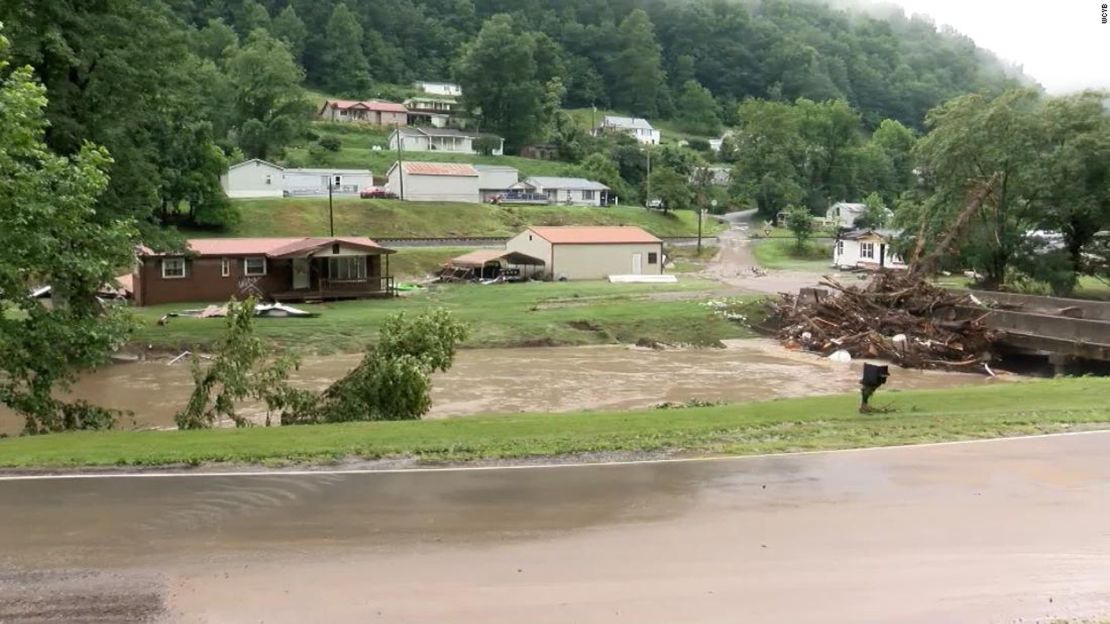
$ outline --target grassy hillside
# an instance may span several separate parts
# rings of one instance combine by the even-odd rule
[[[696,214],[690,211],[680,211],[668,214],[636,207],[613,207],[599,208],[556,206],[506,207],[482,204],[401,201],[397,200],[366,200],[355,198],[343,198],[334,200],[335,232],[342,235],[364,235],[381,238],[402,237],[511,236],[527,225],[637,225],[658,236],[691,236],[697,233]],[[240,224],[221,236],[303,236],[328,234],[328,200],[324,198],[285,198],[281,199],[241,200],[234,202],[243,215]],[[711,234],[721,227],[716,221],[705,221],[704,232]],[[202,237],[212,234],[198,233]]]
[[[712,135],[701,135],[680,130],[675,122],[656,119],[648,119],[653,127],[660,131],[661,139],[664,144],[695,138],[706,139],[719,138]],[[602,120],[605,115],[630,116],[629,114],[616,111],[599,109],[595,112],[587,107],[582,109],[568,109],[564,111],[570,114],[581,128],[589,130]]]

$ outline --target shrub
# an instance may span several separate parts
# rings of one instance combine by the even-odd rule
[[[338,137],[332,136],[327,136],[320,138],[318,142],[321,147],[331,152],[338,152],[342,146],[342,141]]]

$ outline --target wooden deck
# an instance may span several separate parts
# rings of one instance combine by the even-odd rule
[[[324,280],[315,288],[292,290],[270,293],[270,297],[277,301],[289,302],[310,301],[329,301],[374,298],[383,298],[396,296],[393,276],[373,277],[365,280],[342,282],[331,282]]]

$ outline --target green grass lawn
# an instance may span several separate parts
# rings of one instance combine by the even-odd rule
[[[471,324],[472,334],[465,347],[486,347],[636,343],[641,337],[672,344],[714,345],[721,339],[751,337],[749,329],[715,316],[699,302],[720,291],[720,285],[713,281],[684,278],[677,284],[610,284],[606,282],[538,282],[482,286],[474,284],[441,285],[401,298],[339,302],[302,306],[321,314],[314,318],[279,318],[258,320],[256,333],[274,343],[293,350],[322,353],[359,351],[375,339],[383,318],[400,311],[420,311],[439,306],[450,310],[460,319]],[[141,325],[132,338],[134,344],[174,351],[205,348],[220,337],[225,327],[221,319],[174,318],[162,327],[154,322],[167,312],[195,307],[205,304],[168,304],[134,309]],[[668,293],[667,300],[652,300],[652,294]],[[685,292],[690,297],[672,297]]]
[[[832,247],[830,242],[822,241],[810,241],[800,252],[796,247],[793,238],[773,238],[753,241],[752,246],[752,252],[757,262],[765,268],[787,270],[820,272],[829,271],[832,260]]]
[[[346,197],[333,199],[335,233],[342,235],[365,235],[374,238],[408,237],[505,236],[515,235],[528,225],[637,225],[658,236],[692,236],[697,234],[697,219],[694,211],[675,211],[668,214],[636,207],[616,206],[601,208],[566,206],[499,206],[484,204],[374,200]],[[280,198],[268,199],[237,200],[233,203],[240,211],[242,218],[239,224],[218,236],[256,237],[261,236],[327,236],[329,225],[328,198]],[[712,235],[723,227],[713,220],[703,223],[705,235]],[[212,232],[197,232],[190,235],[213,236]]]
[[[1086,299],[1102,301],[1110,301],[1110,284],[1092,276],[1080,276],[1076,290],[1070,297],[1081,299]],[[949,288],[964,289],[969,289],[974,287],[970,279],[961,274],[956,274],[947,276],[938,276],[933,279],[938,284]],[[1033,284],[1012,290],[1024,294],[1052,296],[1051,288],[1046,284]]]
[[[42,467],[195,464],[214,462],[242,463],[328,461],[349,458],[413,457],[428,462],[551,456],[586,453],[650,451],[732,455],[834,449],[996,437],[1110,427],[1110,407],[1106,403],[1110,379],[1081,378],[1064,380],[1020,382],[944,390],[884,393],[877,402],[895,409],[892,413],[859,415],[856,395],[815,397],[700,408],[487,416],[430,421],[391,422],[196,431],[86,432],[0,439],[0,467]]]
[[[391,273],[399,280],[418,278],[422,278],[431,273],[436,272],[446,261],[474,250],[471,248],[449,247],[440,247],[410,247],[400,248],[389,258]]]

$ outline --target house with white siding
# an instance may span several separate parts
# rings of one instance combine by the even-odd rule
[[[663,273],[663,242],[643,229],[633,226],[532,226],[510,239],[506,244],[506,250],[541,260],[545,263],[543,269],[545,277],[560,280],[577,280],[604,279],[612,275],[657,275]]]
[[[414,81],[413,87],[427,94],[455,98],[462,96],[462,89],[458,84],[447,82],[425,81]]]
[[[603,206],[608,205],[608,193],[610,189],[602,183],[582,178],[539,176],[527,178],[514,186],[514,189],[546,195],[550,202],[554,204],[593,206]]]
[[[479,173],[479,191],[482,203],[487,202],[510,191],[519,181],[519,171],[513,167],[498,165],[491,165],[477,164],[473,166]]]
[[[230,166],[227,172],[220,176],[220,182],[226,196],[231,199],[250,198],[279,198],[284,196],[284,168],[270,162],[255,158],[244,161]]]
[[[235,199],[258,198],[277,198],[289,196],[327,195],[331,183],[333,194],[356,194],[363,188],[374,185],[370,169],[296,168],[287,168],[259,159],[251,159],[231,166],[220,178],[221,185],[228,198]]]
[[[834,244],[833,253],[833,266],[842,269],[864,269],[869,270],[892,269],[904,269],[908,266],[890,245],[899,232],[895,230],[883,230],[865,229],[851,231],[839,237]]]
[[[479,203],[481,201],[479,189],[480,174],[473,165],[461,163],[444,163],[405,161],[401,163],[394,163],[387,173],[387,189],[403,200],[414,201]]]
[[[626,134],[634,138],[640,143],[644,144],[659,145],[661,138],[660,132],[653,127],[647,119],[606,115],[600,124],[590,132],[595,136],[602,136],[603,134],[615,132]]]
[[[451,128],[409,127],[396,129],[389,135],[389,143],[390,149],[397,150],[399,146],[402,151],[435,151],[470,154],[477,154],[474,143],[480,138],[485,137],[495,139],[498,145],[491,151],[492,155],[503,155],[504,139],[498,136],[489,134],[482,134]]]

